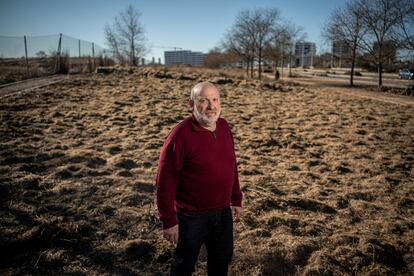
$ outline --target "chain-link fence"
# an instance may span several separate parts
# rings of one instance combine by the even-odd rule
[[[12,37],[8,36],[0,36],[0,84],[21,80],[27,78],[54,74],[57,73],[73,73],[90,72],[94,71],[97,66],[111,65],[113,63],[108,51],[92,42],[85,41],[60,34],[56,35]]]

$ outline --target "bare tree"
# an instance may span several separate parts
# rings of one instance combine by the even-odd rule
[[[105,30],[105,35],[107,43],[116,60],[120,63],[122,64],[126,63],[125,60],[125,59],[118,44],[118,40],[115,33],[112,28],[108,25],[106,25]]]
[[[279,75],[277,69],[278,66],[281,66],[282,70],[287,57],[289,59],[290,51],[290,47],[291,39],[290,34],[285,26],[281,26],[274,29],[273,32],[273,38],[267,45],[264,50],[264,55],[265,59],[273,63],[275,72],[276,73],[275,78]],[[283,76],[283,70],[282,73]]]
[[[386,46],[389,42],[394,40],[395,34],[397,30],[399,21],[399,12],[402,2],[401,0],[359,0],[356,4],[358,9],[363,11],[361,18],[367,32],[361,39],[361,43],[360,46],[372,56],[377,64],[378,76],[378,90],[382,90],[382,83],[383,63],[386,56]]]
[[[228,50],[237,54],[246,62],[247,68],[246,67],[247,73],[250,70],[251,77],[253,77],[254,67],[254,63],[257,59],[258,67],[258,75],[261,79],[262,71],[262,65],[264,54],[264,49],[272,39],[273,30],[275,29],[279,20],[279,11],[274,8],[272,9],[267,9],[245,10],[240,12],[236,18],[236,21],[226,36],[223,46]]]
[[[252,18],[253,29],[255,32],[255,44],[257,49],[258,65],[258,73],[259,79],[261,79],[262,71],[262,62],[264,54],[264,48],[274,39],[274,35],[277,28],[277,24],[280,19],[279,12],[275,7],[271,9],[257,9],[253,11],[251,16]]]
[[[119,62],[123,63],[127,61],[131,65],[138,65],[138,57],[145,55],[147,51],[145,34],[143,26],[139,20],[141,13],[130,4],[123,13],[122,11],[120,15],[115,17],[112,26],[106,24],[105,31],[105,35],[108,45],[113,52],[115,57]]]
[[[414,0],[401,0],[401,4],[397,7],[398,11],[397,10],[398,16],[398,25],[399,29],[398,30],[399,39],[402,47],[409,50],[414,51]]]
[[[290,65],[291,57],[292,33],[290,33],[288,28],[283,28],[282,31],[279,36],[278,42],[280,50],[279,50],[281,57],[280,55],[281,62],[280,60],[281,73],[281,77],[283,77],[283,70],[286,58],[287,59],[288,59]]]
[[[322,34],[334,45],[334,43],[338,43],[340,48],[345,48],[347,53],[349,52],[351,64],[350,86],[353,86],[354,71],[356,62],[357,50],[361,43],[361,40],[366,32],[362,20],[362,16],[365,11],[361,9],[362,7],[353,0],[346,3],[344,7],[338,8],[333,11],[327,24]]]
[[[248,77],[250,68],[250,73],[253,78],[253,66],[255,58],[255,35],[249,14],[249,11],[245,10],[240,12],[236,17],[236,21],[232,27],[227,33],[223,42],[223,48],[227,50],[228,52],[240,57],[240,58],[246,65],[246,72]]]
[[[288,53],[289,65],[289,77],[292,77],[292,72],[291,70],[293,61],[295,54],[295,46],[296,42],[301,40],[305,40],[308,34],[304,32],[302,27],[298,26],[291,22],[286,22],[283,26],[283,30],[288,40],[289,54]]]

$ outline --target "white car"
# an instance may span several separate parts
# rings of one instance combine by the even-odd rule
[[[413,70],[406,69],[403,69],[399,70],[399,77],[402,79],[414,79],[414,74]]]

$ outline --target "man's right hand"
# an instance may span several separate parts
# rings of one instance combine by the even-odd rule
[[[177,243],[178,241],[178,224],[170,228],[166,229],[163,230],[163,236],[169,241],[173,243]]]

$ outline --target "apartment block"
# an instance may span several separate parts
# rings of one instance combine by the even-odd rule
[[[181,64],[195,66],[202,66],[204,61],[204,54],[200,52],[193,52],[189,50],[179,50],[177,51],[165,51],[164,54],[165,65],[179,65]]]
[[[315,43],[302,41],[300,41],[295,44],[295,63],[296,67],[310,68],[314,67],[313,66],[314,57],[316,53],[316,47]]]

